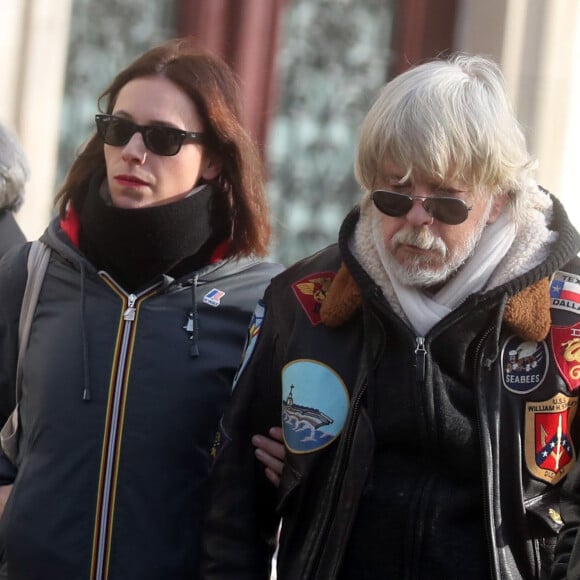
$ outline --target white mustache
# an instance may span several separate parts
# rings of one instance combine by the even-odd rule
[[[442,239],[434,234],[428,228],[421,228],[417,229],[411,228],[407,228],[397,232],[392,238],[391,242],[393,251],[400,245],[408,245],[416,247],[423,250],[434,251],[439,254],[444,258],[448,254],[448,249]]]

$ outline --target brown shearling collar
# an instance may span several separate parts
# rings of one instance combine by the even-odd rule
[[[550,314],[549,279],[545,278],[528,287],[508,300],[504,314],[504,322],[519,336],[526,340],[541,341],[549,334],[551,321]],[[360,290],[345,265],[342,263],[330,286],[320,311],[322,323],[330,327],[339,327],[352,317],[360,307],[362,299]]]

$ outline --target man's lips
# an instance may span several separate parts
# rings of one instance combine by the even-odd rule
[[[118,175],[114,177],[116,182],[123,186],[128,187],[140,187],[146,185],[148,183],[134,176],[130,175]]]

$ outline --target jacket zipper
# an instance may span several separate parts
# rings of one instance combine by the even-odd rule
[[[138,294],[125,294],[106,273],[101,273],[107,283],[118,293],[127,298],[127,305],[123,313],[123,324],[118,361],[114,378],[114,387],[110,420],[110,426],[108,430],[108,441],[103,460],[104,470],[100,506],[97,516],[99,521],[98,534],[98,542],[96,548],[96,566],[92,566],[94,573],[91,580],[105,580],[108,576],[108,569],[107,558],[110,551],[110,545],[113,485],[115,466],[116,449],[118,445],[119,435],[119,422],[121,418],[121,408],[124,386],[130,341],[133,327],[136,317],[138,303],[151,295],[160,284],[151,287]]]
[[[476,422],[481,451],[480,457],[482,468],[483,482],[487,488],[489,483],[486,474],[488,473],[485,458],[484,448],[486,448],[482,429],[480,395],[480,391],[477,387],[478,383],[478,363],[484,344],[489,336],[495,329],[495,325],[490,327],[485,331],[477,345],[475,352],[474,360],[476,364],[474,370],[474,380],[475,398],[477,410],[476,415]],[[483,488],[483,494],[484,512],[487,517],[485,521],[488,553],[490,569],[495,579],[497,575],[496,561],[494,557],[493,542],[494,516],[491,504],[490,496],[486,488]],[[487,365],[488,371],[491,366]]]
[[[425,346],[425,337],[415,337],[416,347],[414,351],[416,358],[416,376],[418,384],[424,384],[425,380],[426,373],[427,353]]]

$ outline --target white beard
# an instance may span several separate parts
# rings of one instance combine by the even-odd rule
[[[382,215],[378,210],[374,210],[372,216],[372,228],[373,238],[383,265],[388,269],[389,275],[393,276],[403,285],[419,288],[426,288],[443,284],[472,256],[484,232],[492,206],[491,202],[485,213],[477,223],[472,236],[452,253],[441,238],[437,236],[425,226],[418,228],[407,227],[397,232],[393,237],[388,248],[385,243],[382,226]],[[421,249],[433,252],[437,255],[438,259],[423,255],[408,256],[403,264],[399,263],[394,256],[396,250],[401,244],[411,245]]]

